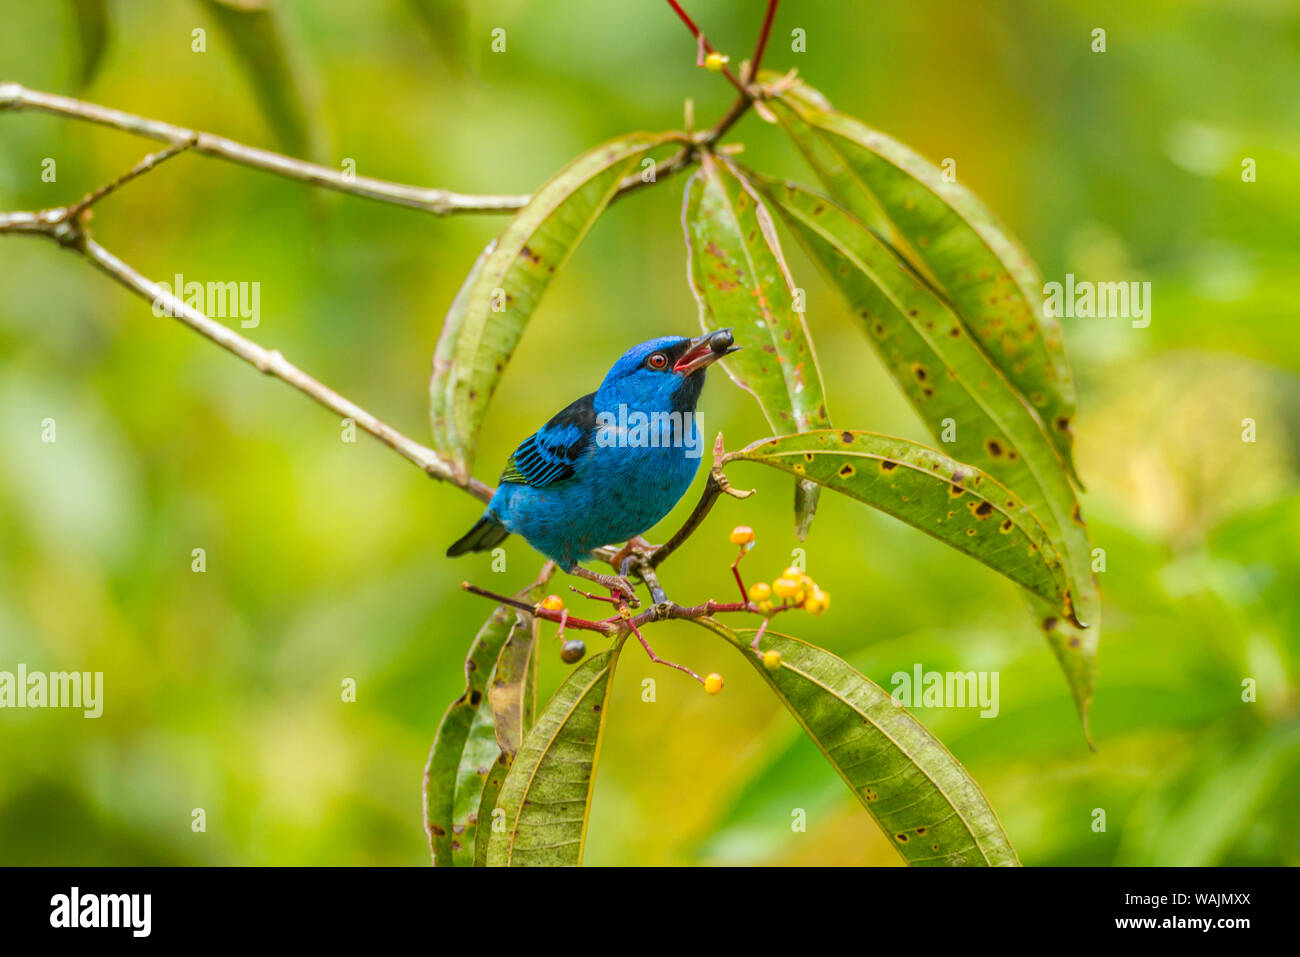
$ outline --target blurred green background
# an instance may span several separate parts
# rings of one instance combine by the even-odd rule
[[[809,569],[834,598],[830,613],[783,624],[849,659],[886,688],[895,670],[998,670],[1002,711],[915,709],[981,783],[1026,864],[1300,864],[1300,725],[1296,687],[1300,656],[1300,314],[1293,297],[1300,245],[1300,6],[1287,0],[1107,1],[792,3],[780,13],[765,66],[798,69],[838,105],[956,169],[1026,243],[1048,279],[1151,280],[1151,327],[1114,320],[1065,320],[1079,391],[1078,450],[1094,544],[1106,549],[1105,618],[1092,723],[1099,753],[1088,752],[1063,677],[1009,582],[922,534],[828,492],[806,546]],[[365,437],[348,445],[332,415],[195,336],[49,242],[1,237],[0,265],[0,669],[104,671],[104,717],[55,710],[0,712],[0,862],[31,864],[423,864],[429,859],[419,817],[421,771],[439,716],[463,686],[462,655],[490,606],[458,589],[462,578],[507,591],[531,581],[540,559],[513,538],[503,574],[484,555],[452,562],[441,555],[481,509]],[[731,88],[695,66],[693,41],[658,0],[440,3],[290,1],[280,15],[319,160],[380,177],[471,192],[527,192],[588,146],[629,130],[679,128],[687,96],[704,125],[730,104]],[[182,156],[97,207],[97,238],[150,277],[261,283],[261,326],[245,332],[419,440],[426,440],[426,381],[442,314],[473,259],[504,217],[442,218],[321,191],[200,156]],[[587,863],[900,863],[837,777],[730,647],[687,623],[653,628],[658,653],[729,680],[717,699],[630,647],[618,670],[589,831]],[[478,473],[488,481],[520,438],[598,379],[632,342],[698,328],[680,234],[681,176],[617,203],[590,234],[535,316],[487,418]],[[100,73],[82,89],[74,3],[0,1],[0,78],[281,149],[240,60],[205,8],[190,2],[110,2],[111,28]],[[122,133],[35,114],[0,114],[0,209],[29,209],[71,202],[156,147]],[[833,291],[787,237],[787,254],[808,302],[834,423],[929,441]],[[768,469],[735,467],[732,480],[761,493],[746,503],[725,499],[663,577],[679,601],[730,595],[726,531],[741,521],[758,531],[749,576],[775,576],[795,549],[788,482]],[[717,46],[739,62],[753,46],[760,0],[697,0],[687,5]],[[757,405],[715,373],[700,405],[706,426],[737,446],[765,433]],[[732,132],[750,165],[812,182],[780,133],[751,114]],[[543,690],[566,673],[546,630]],[[687,513],[695,492],[651,536],[661,541]],[[57,443],[39,441],[43,418],[57,420]],[[207,29],[207,53],[190,52],[193,29]],[[808,812],[807,833],[791,833],[792,809]],[[1241,181],[1242,158],[1257,161],[1257,183]],[[643,678],[657,679],[657,702],[642,703]],[[1090,51],[1095,27],[1107,29],[1107,52]],[[191,831],[191,809],[206,810],[207,832]],[[806,30],[807,52],[791,52],[793,29]],[[57,161],[57,182],[41,181],[43,159]],[[345,678],[357,681],[357,702],[340,701]],[[208,570],[191,572],[191,550],[202,547]],[[506,52],[489,49],[496,27],[506,30]],[[1257,442],[1242,442],[1244,418],[1256,421]]]

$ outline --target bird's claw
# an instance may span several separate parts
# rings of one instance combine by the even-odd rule
[[[614,554],[609,560],[612,567],[618,570],[622,576],[626,577],[628,573],[629,560],[638,554],[647,556],[651,555],[660,547],[652,544],[643,537],[638,535],[629,540],[624,547]]]
[[[585,578],[621,594],[623,599],[632,607],[638,607],[640,603],[636,595],[634,587],[626,575],[610,575],[598,573],[578,565],[571,569],[572,574]]]

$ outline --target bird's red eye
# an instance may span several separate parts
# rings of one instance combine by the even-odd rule
[[[649,357],[647,361],[648,367],[655,370],[661,370],[665,368],[667,364],[667,358],[663,353],[657,352]]]

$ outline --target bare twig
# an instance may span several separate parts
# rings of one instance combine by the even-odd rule
[[[425,188],[357,175],[243,144],[214,134],[193,130],[68,97],[28,89],[16,83],[2,83],[0,87],[0,110],[32,110],[94,123],[177,146],[188,144],[195,152],[223,159],[292,179],[367,198],[425,211],[439,217],[459,213],[493,213],[512,212],[527,204],[528,196],[464,194],[441,189]]]
[[[472,594],[528,612],[539,619],[558,623],[563,620],[567,627],[610,635],[628,633],[649,623],[672,619],[698,619],[726,613],[776,614],[797,609],[799,605],[783,604],[763,613],[754,602],[719,602],[711,599],[699,605],[684,606],[670,600],[660,601],[635,616],[619,614],[598,621],[576,618],[565,609],[551,610],[530,605],[515,598],[497,593],[468,582],[462,582],[462,589]]]
[[[753,56],[749,59],[743,83],[739,81],[724,66],[724,73],[740,93],[724,114],[708,131],[696,135],[694,145],[682,149],[658,168],[659,175],[671,175],[691,165],[700,150],[713,147],[744,116],[760,93],[751,86],[757,74],[769,39],[779,0],[768,0],[766,10]],[[713,51],[712,46],[694,22],[675,0],[667,1],[704,48]],[[620,186],[620,195],[638,189],[644,183],[632,182],[630,178]]]
[[[767,6],[754,53],[749,62],[749,67],[745,79],[746,84],[752,84],[757,76],[759,69],[771,32],[779,0],[768,0]]]
[[[444,216],[464,212],[513,212],[528,203],[528,196],[471,195],[407,185],[344,172],[237,142],[229,139],[64,96],[27,89],[18,83],[0,83],[0,111],[37,111],[101,125],[169,144],[168,148],[148,156],[128,172],[70,205],[37,211],[0,212],[0,234],[45,236],[85,257],[108,276],[263,373],[275,376],[356,425],[434,477],[447,481],[488,502],[494,489],[473,478],[459,482],[450,467],[434,450],[416,442],[298,368],[277,351],[265,349],[196,310],[91,239],[85,215],[96,202],[180,152],[188,150],[334,190]],[[769,38],[778,0],[769,0],[755,52],[748,65],[744,84],[725,65],[722,71],[741,95],[708,131],[691,134],[691,141],[657,168],[656,183],[689,167],[702,149],[710,149],[744,115],[758,93],[750,89]],[[681,530],[651,557],[636,559],[636,570],[650,586],[656,605],[635,620],[656,620],[660,612],[672,618],[680,608],[664,600],[653,570],[695,531],[721,493],[745,496],[730,489],[716,459],[703,498]],[[705,50],[716,51],[676,0],[667,0]],[[650,185],[636,174],[621,182],[616,198]],[[597,550],[596,557],[609,558],[615,551],[608,547]]]
[[[666,0],[703,48],[705,52],[712,53],[718,52],[686,12],[676,0]],[[747,96],[744,85],[724,63],[721,70],[723,74],[742,96]]]
[[[39,211],[0,214],[0,234],[8,233],[45,236],[85,257],[105,274],[213,342],[265,373],[280,379],[342,417],[353,420],[357,426],[421,468],[427,475],[460,486],[485,502],[491,498],[492,488],[473,479],[463,484],[457,481],[449,465],[433,450],[413,440],[295,366],[276,350],[267,350],[203,314],[108,251],[91,238],[86,213],[97,201],[193,144],[184,141],[147,157],[128,172],[70,205]]]

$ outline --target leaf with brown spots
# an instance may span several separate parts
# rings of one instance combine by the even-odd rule
[[[683,216],[687,245],[689,274],[704,330],[733,326],[740,351],[721,363],[733,381],[756,398],[774,435],[829,427],[821,374],[804,314],[796,309],[797,288],[787,266],[770,213],[743,173],[725,158],[706,154],[687,186]],[[800,481],[795,490],[796,534],[804,539],[817,505],[817,487]]]
[[[610,650],[590,656],[568,676],[539,716],[509,770],[497,801],[497,808],[505,811],[504,830],[491,832],[487,855],[487,866],[578,866],[582,859],[593,786],[614,669],[623,644],[621,637]]]
[[[757,178],[756,183],[842,294],[895,380],[937,439],[944,436],[946,423],[952,422],[956,431],[944,448],[959,460],[976,465],[1012,490],[1037,518],[1060,553],[1071,600],[1070,610],[1055,606],[1055,613],[1073,614],[1091,627],[1076,630],[1072,641],[1062,645],[1053,634],[1046,635],[1061,662],[1086,731],[1099,631],[1100,597],[1090,567],[1091,547],[1085,527],[1073,518],[1078,508],[1076,492],[1033,411],[963,328],[949,304],[916,276],[873,231],[836,203],[793,184]]]
[[[1075,414],[1075,391],[1059,323],[1044,308],[1043,280],[1026,252],[978,197],[959,182],[947,182],[943,171],[901,143],[855,119],[834,111],[819,92],[799,83],[774,102],[783,126],[836,200],[866,224],[886,232],[893,247],[917,273],[940,290],[969,331],[1014,388],[1035,411],[1060,458],[1075,481],[1070,424]]]
[[[973,557],[1060,608],[1065,605],[1065,577],[1059,557],[1045,528],[1017,497],[986,474],[918,444],[872,433],[820,430],[760,441],[725,456],[724,463],[750,461],[772,466],[875,507]]]
[[[449,706],[440,723],[427,762],[424,779],[424,819],[435,866],[471,864],[475,838],[473,818],[477,816],[484,782],[501,753],[494,733],[492,710],[487,705],[489,683],[498,661],[513,632],[533,633],[533,617],[505,606],[498,606],[476,635],[465,662],[466,687],[462,695]],[[516,595],[521,601],[534,602],[540,598],[544,582],[540,581]]]
[[[1007,834],[977,783],[959,762],[923,724],[895,702],[889,694],[837,656],[795,638],[768,630],[759,644],[762,651],[775,650],[781,653],[781,666],[770,672],[749,648],[752,632],[734,632],[709,619],[697,622],[731,641],[773,690],[910,866],[1019,866],[1019,860]]]
[[[648,151],[676,140],[677,135],[636,133],[611,141],[584,153],[539,188],[474,267],[449,311],[437,346],[430,396],[435,445],[461,479],[467,477],[473,462],[479,430],[489,402],[533,312],[547,288],[617,192],[621,180],[633,170]]]

